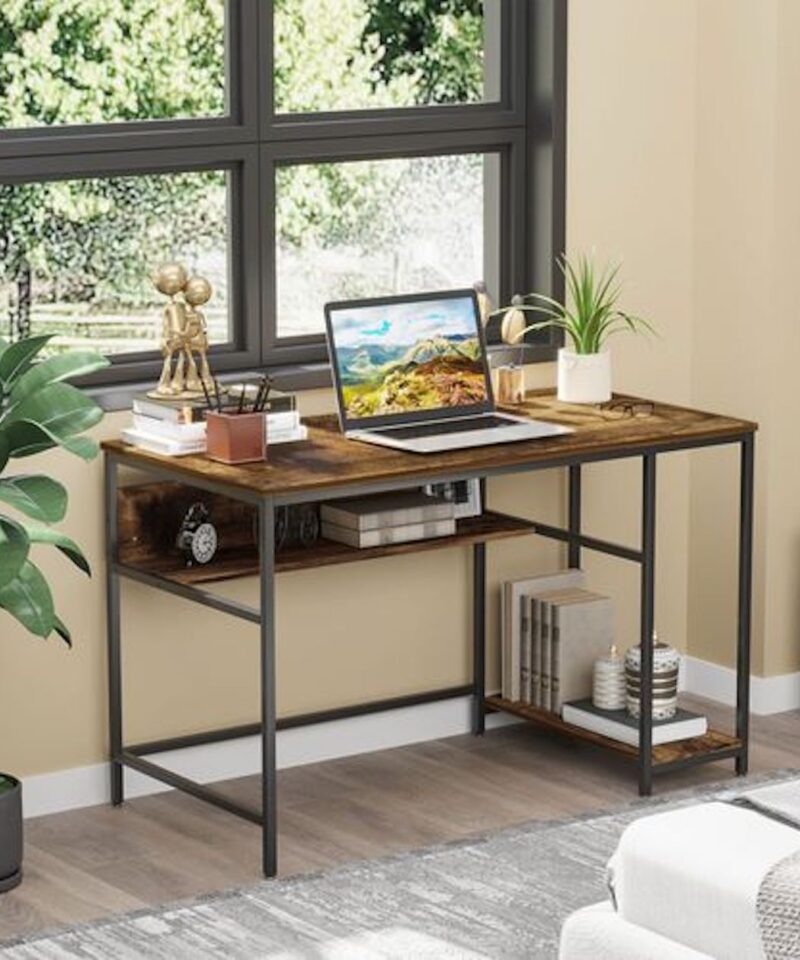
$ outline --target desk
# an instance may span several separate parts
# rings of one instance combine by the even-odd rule
[[[659,403],[650,417],[615,419],[600,409],[559,403],[550,392],[533,392],[515,412],[573,427],[575,433],[551,438],[421,456],[346,440],[325,420],[311,427],[308,442],[269,448],[269,463],[227,467],[200,456],[166,458],[115,441],[104,443],[107,538],[107,615],[111,792],[113,804],[123,803],[123,767],[130,767],[258,824],[262,829],[263,872],[268,877],[277,873],[276,731],[280,728],[468,694],[473,697],[472,732],[481,735],[487,710],[504,710],[569,736],[622,752],[636,761],[640,794],[651,793],[653,774],[707,761],[733,758],[737,775],[747,772],[748,745],[754,453],[755,423]],[[448,548],[469,544],[473,552],[473,674],[471,684],[284,720],[276,716],[275,577],[281,570],[367,560],[402,552]],[[641,566],[642,704],[638,750],[563,723],[557,716],[485,693],[485,645],[486,541],[532,533],[566,543],[569,566],[580,566],[582,550],[598,551]],[[652,747],[651,692],[654,609],[657,457],[668,452],[735,443],[740,449],[740,488],[736,735],[711,731],[703,738]],[[259,625],[261,714],[260,723],[141,744],[123,742],[120,595],[120,578],[129,578]],[[447,480],[476,479],[558,467],[568,468],[569,485],[568,525],[563,528],[487,512],[482,518],[460,521],[455,537],[362,550],[322,541],[316,550],[275,555],[274,510],[283,506],[365,494]],[[143,472],[153,479],[174,481],[250,504],[258,516],[258,552],[251,560],[217,572],[216,577],[259,575],[259,606],[249,607],[206,590],[183,568],[122,563],[118,532],[119,466]],[[176,774],[147,759],[150,753],[257,734],[262,738],[262,808],[246,808],[212,789]],[[581,469],[584,464],[633,457],[642,460],[642,543],[634,547],[584,535],[581,523]]]

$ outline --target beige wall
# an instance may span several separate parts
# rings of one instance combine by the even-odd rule
[[[776,411],[779,390],[760,394],[752,359],[773,363],[766,341],[754,351],[749,326],[786,317],[787,335],[793,305],[773,295],[764,246],[783,251],[780,265],[790,271],[797,246],[798,211],[771,194],[773,225],[762,222],[761,199],[769,192],[771,163],[788,189],[794,176],[798,130],[792,111],[798,68],[789,34],[798,35],[798,11],[789,0],[774,7],[786,30],[774,30],[778,67],[772,82],[760,74],[774,42],[768,35],[759,53],[747,50],[756,5],[728,0],[573,0],[570,6],[568,214],[569,247],[624,259],[627,306],[652,318],[661,332],[659,340],[621,339],[614,346],[616,386],[683,403],[695,398],[712,406],[765,418]],[[467,681],[469,670],[469,555],[456,550],[281,576],[278,589],[280,712],[285,714]],[[53,577],[60,609],[74,630],[75,650],[33,640],[7,618],[0,621],[0,767],[25,775],[97,762],[105,753],[105,685],[100,470],[55,451],[26,466],[62,477],[71,491],[71,511],[65,528],[85,546],[97,572],[91,583],[53,557],[43,564]],[[128,717],[129,737],[150,737],[256,718],[256,629],[127,583],[123,590],[128,697],[137,704]],[[706,453],[707,468],[692,467],[683,455],[664,458],[659,477],[658,628],[667,639],[694,653],[725,660],[722,605],[732,603],[729,544],[720,537],[735,503],[719,493],[734,480],[723,454]],[[633,465],[611,465],[587,470],[587,520],[591,532],[636,542],[639,526],[639,470]],[[778,671],[797,662],[786,651],[796,623],[792,563],[797,561],[796,527],[775,520],[770,528],[772,576],[774,642],[759,652],[759,666]],[[489,686],[498,683],[497,581],[549,568],[560,562],[560,549],[531,537],[490,547]],[[555,472],[494,482],[489,490],[491,504],[552,520],[563,518],[563,476]],[[637,631],[636,570],[623,564],[591,561],[593,582],[617,597],[622,644],[635,643]],[[776,456],[770,476],[777,494],[761,504],[760,518],[792,515],[796,457],[788,467]],[[763,128],[749,129],[748,122],[767,124],[774,146],[772,160],[758,156]],[[305,413],[331,407],[327,391],[302,396]],[[719,355],[720,327],[734,319],[738,329],[733,342]],[[553,368],[544,364],[531,372],[532,385],[553,383]],[[760,116],[762,97],[771,96],[782,123]],[[115,436],[126,417],[107,417],[100,435]],[[757,61],[741,76],[735,66],[740,49]],[[253,597],[252,581],[226,585],[232,594]],[[721,162],[728,155],[737,160],[735,172]],[[766,311],[761,293],[774,297]],[[754,261],[759,281],[749,282]]]
[[[796,431],[797,379],[796,358],[800,343],[794,279],[800,254],[800,123],[796,102],[800,79],[800,6],[790,0],[771,0],[754,5],[746,0],[706,0],[698,6],[698,46],[704,69],[698,74],[695,200],[695,317],[692,347],[692,396],[695,403],[758,420],[761,426],[758,434],[754,630],[754,665],[756,672],[771,675],[800,670],[800,604],[797,599],[800,567],[800,455]],[[737,492],[735,483],[736,457],[698,457],[692,465],[690,522],[692,569],[689,617],[693,654],[730,665],[735,624],[730,592],[735,582]]]

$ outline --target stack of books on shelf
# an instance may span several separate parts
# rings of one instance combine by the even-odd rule
[[[123,441],[148,451],[168,456],[177,456],[206,452],[206,431],[205,414],[208,406],[203,401],[171,400],[154,399],[145,394],[133,398],[132,424],[122,430]],[[267,445],[271,445],[307,439],[307,429],[300,421],[300,415],[293,395],[273,390],[270,395],[266,419]],[[222,411],[235,412],[239,405],[238,397],[222,401]]]
[[[327,539],[343,543],[356,548],[365,548],[448,536],[456,533],[455,508],[453,502],[418,491],[403,491],[365,497],[340,500],[322,504],[320,510],[322,536]]]
[[[638,744],[638,720],[629,718],[625,710],[609,711],[594,707],[591,699],[594,662],[607,655],[615,637],[613,600],[588,588],[585,572],[575,568],[551,574],[504,582],[501,594],[502,695],[505,699],[560,716],[565,722],[628,744]],[[653,722],[653,745],[704,735],[707,731],[706,717],[680,709],[674,719]]]

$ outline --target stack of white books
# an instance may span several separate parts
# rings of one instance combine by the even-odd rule
[[[323,503],[320,509],[322,536],[359,549],[453,535],[456,531],[455,510],[453,502],[427,495],[421,491],[404,491]]]
[[[134,398],[132,424],[122,430],[122,440],[135,446],[164,456],[179,456],[206,452],[206,438],[205,405],[197,403],[173,401],[164,402],[143,397]],[[283,409],[265,415],[267,446],[308,439],[308,430],[300,421],[299,411],[292,409]],[[233,411],[237,405],[233,404],[227,408]]]

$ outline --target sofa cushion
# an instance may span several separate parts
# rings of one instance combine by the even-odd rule
[[[585,908],[574,913],[566,921],[562,930],[559,954],[559,960],[715,960],[707,954],[698,952],[627,921],[616,914],[610,904],[605,903]]]
[[[724,803],[715,802],[644,817],[627,828],[610,865],[619,917],[721,960],[761,960],[763,956],[756,912],[757,891],[768,870],[782,858],[800,849],[800,831],[754,812]]]

